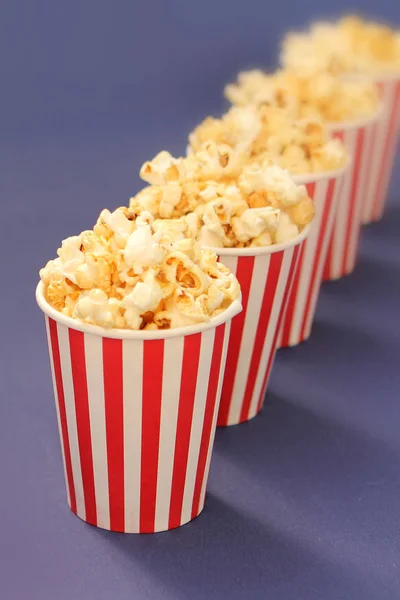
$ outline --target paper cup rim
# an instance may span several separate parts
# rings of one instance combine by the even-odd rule
[[[345,174],[349,167],[351,163],[351,159],[349,156],[345,165],[337,169],[326,171],[312,173],[302,174],[290,174],[295,183],[299,185],[303,185],[308,183],[312,183],[323,180],[335,178],[335,179]]]
[[[39,307],[45,315],[68,328],[104,338],[145,340],[155,340],[186,336],[198,333],[215,328],[222,324],[227,322],[242,311],[241,295],[235,300],[231,304],[225,311],[205,322],[167,330],[146,331],[142,331],[126,329],[106,329],[97,325],[88,324],[68,316],[64,315],[52,307],[47,301],[44,295],[44,285],[41,280],[37,285],[35,294],[37,303]]]
[[[311,221],[296,238],[287,242],[279,244],[273,244],[269,246],[241,248],[223,248],[207,246],[202,246],[203,248],[211,250],[216,253],[219,257],[228,256],[234,257],[255,256],[266,255],[276,253],[298,245],[306,239],[309,233],[312,223]]]
[[[382,114],[383,110],[383,104],[384,103],[380,102],[377,108],[373,113],[373,114],[359,119],[355,119],[350,121],[337,121],[339,122],[327,121],[325,125],[327,129],[330,133],[336,130],[351,130],[360,128],[375,123],[379,119]]]

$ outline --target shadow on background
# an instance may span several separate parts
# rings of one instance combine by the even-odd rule
[[[389,582],[395,586],[398,581],[398,562],[400,558],[400,546],[397,535],[393,529],[393,516],[400,493],[400,483],[397,453],[389,445],[332,418],[319,413],[317,401],[313,406],[299,405],[305,396],[285,398],[270,392],[268,404],[260,416],[246,424],[218,431],[214,454],[218,481],[211,478],[211,489],[225,487],[230,494],[229,481],[235,480],[245,483],[240,493],[240,503],[278,529],[284,531],[295,540],[309,543],[310,548],[324,558],[327,565],[337,564],[358,574],[366,589],[348,586],[349,582],[343,584],[342,590],[336,589],[334,598],[355,598],[357,591],[363,597],[368,597],[366,590],[376,588],[376,598],[383,598],[385,587]],[[374,521],[371,534],[372,514]]]
[[[196,600],[228,598],[232,600],[263,600],[267,598],[308,599],[322,597],[326,600],[350,597],[351,590],[357,590],[364,600],[376,600],[376,594],[367,581],[360,581],[352,571],[335,564],[328,564],[315,552],[278,531],[274,525],[261,523],[244,512],[237,510],[223,500],[209,493],[204,513],[192,523],[174,531],[153,536],[127,536],[97,531],[118,555],[118,559],[126,565],[140,563],[150,576],[158,579],[174,598]]]
[[[214,452],[216,456],[223,455],[236,464],[241,464],[261,482],[278,487],[297,501],[307,503],[310,498],[310,484],[314,494],[317,490],[320,502],[333,503],[341,496],[345,508],[350,510],[354,500],[358,508],[358,495],[373,482],[386,482],[388,486],[400,487],[399,478],[391,479],[391,475],[397,470],[397,456],[388,445],[373,438],[366,432],[362,433],[317,412],[318,408],[296,404],[297,400],[302,401],[302,396],[288,400],[269,391],[267,405],[259,416],[247,423],[234,427],[220,428],[217,433]]]
[[[357,310],[345,319],[346,312],[339,307],[336,315],[330,314],[331,322],[316,320],[310,339],[297,347],[279,350],[275,362],[269,390],[294,401],[302,398],[306,406],[313,407],[319,412],[334,406],[339,413],[348,414],[351,408],[354,412],[354,417],[363,423],[363,407],[374,408],[379,412],[389,408],[398,414],[398,391],[400,383],[400,371],[393,368],[393,358],[398,352],[398,333],[392,328],[392,336],[376,336],[371,330],[354,328],[360,319],[356,318]],[[373,437],[375,428],[375,414],[373,410],[368,422],[371,427],[366,429]]]
[[[360,257],[362,261],[365,258],[371,259],[375,265],[379,264],[379,268],[390,264],[400,269],[400,241],[398,232],[400,225],[400,204],[389,203],[381,220],[363,227],[361,235],[361,240]]]

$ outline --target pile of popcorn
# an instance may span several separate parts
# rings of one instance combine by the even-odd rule
[[[199,146],[198,150],[184,158],[174,158],[166,151],[161,152],[151,161],[145,163],[141,170],[141,177],[150,184],[130,200],[130,208],[137,212],[146,211],[152,214],[155,219],[153,226],[161,235],[195,238],[203,246],[218,248],[224,247],[231,248],[258,247],[287,242],[295,238],[314,217],[315,209],[312,201],[307,194],[305,186],[296,184],[288,171],[275,164],[257,162],[243,163],[242,153],[228,144],[209,141]]]
[[[236,83],[227,85],[225,89],[225,95],[232,104],[239,106],[253,105],[257,106],[268,105],[286,107],[293,118],[317,120],[324,122],[330,122],[351,121],[372,116],[379,107],[379,99],[377,90],[372,84],[342,80],[327,71],[320,71],[306,74],[294,69],[287,69],[268,74],[260,70],[253,70],[240,73]]]
[[[209,140],[229,146],[241,154],[243,163],[276,164],[294,174],[304,174],[331,171],[344,167],[347,161],[347,156],[343,143],[337,139],[328,139],[327,130],[318,119],[294,119],[291,115],[291,108],[267,104],[234,106],[220,119],[208,117],[189,135],[189,153],[195,153]]]
[[[378,23],[366,21],[356,16],[349,16],[332,23],[316,22],[307,33],[289,33],[284,39],[281,56],[282,64],[286,67],[307,75],[312,75],[318,72],[327,71],[333,74],[339,74],[345,72],[400,72],[400,32]]]
[[[122,206],[111,213],[107,210],[103,210],[93,230],[84,232],[63,241],[57,258],[48,262],[40,272],[40,277],[44,285],[46,299],[52,307],[69,317],[106,328],[141,330],[169,329],[204,322],[224,311],[240,294],[239,284],[235,276],[217,260],[216,254],[209,250],[202,250],[195,241],[175,234],[175,241],[171,240],[162,229],[155,228],[153,217],[147,212],[138,213]]]

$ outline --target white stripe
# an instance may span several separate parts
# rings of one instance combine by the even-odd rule
[[[108,476],[105,409],[103,367],[102,337],[88,334],[84,334],[85,355],[88,396],[92,450],[97,519],[98,526],[108,530],[110,526]]]
[[[61,367],[62,373],[67,422],[73,477],[76,497],[77,513],[79,517],[85,520],[86,516],[84,498],[78,439],[74,393],[69,342],[68,329],[66,326],[57,323]]]
[[[223,344],[220,369],[218,381],[217,394],[216,400],[219,408],[220,399],[223,382],[225,370],[227,354],[229,343],[230,334],[231,328],[231,320],[230,322],[225,323],[225,327]]]
[[[164,530],[168,528],[175,448],[181,381],[184,346],[184,336],[166,339],[164,343],[164,358],[162,388],[162,397],[160,429],[158,469],[156,499],[155,531]]]
[[[373,201],[373,195],[370,190],[371,170],[373,167],[373,159],[375,150],[373,144],[374,135],[377,127],[380,122],[379,119],[378,124],[374,123],[366,128],[365,139],[366,168],[365,169],[363,185],[362,216],[362,223],[368,222],[370,213],[371,213]]]
[[[398,138],[398,127],[400,120],[400,109],[395,115],[397,88],[397,83],[393,81],[391,87],[390,110],[390,115],[392,116],[393,124],[389,127],[387,132],[388,148],[382,179],[383,183],[382,187],[380,189],[380,195],[378,208],[374,219],[379,219],[383,214],[387,198],[397,148]]]
[[[244,395],[248,379],[253,350],[262,308],[262,303],[271,260],[271,255],[254,256],[254,265],[251,282],[240,348],[236,370],[231,403],[228,418],[228,423],[235,423],[239,422],[241,412],[243,404]]]
[[[357,246],[358,236],[361,226],[361,221],[360,210],[361,206],[359,202],[360,198],[359,192],[360,182],[361,184],[360,172],[362,157],[362,149],[360,152],[360,156],[358,158],[357,154],[362,128],[359,128],[354,132],[355,136],[354,150],[353,157],[354,163],[352,179],[352,186],[356,186],[354,191],[355,195],[353,200],[351,189],[349,197],[349,209],[352,202],[353,204],[351,217],[349,213],[347,223],[349,230],[347,248],[344,246],[343,250],[344,266],[344,270],[343,275],[351,273],[354,269],[356,261],[358,245]]]
[[[233,274],[237,275],[238,261],[238,257],[236,256],[228,257],[230,256],[223,256],[219,259]],[[222,380],[221,387],[224,383],[225,369],[225,364],[224,369],[221,375],[222,376]],[[226,373],[226,377],[232,378],[232,373]],[[230,402],[231,398],[227,398],[229,399],[224,399],[224,403]],[[227,339],[227,346],[228,344],[227,351],[229,347],[229,336]]]
[[[307,296],[312,283],[311,279],[314,262],[316,256],[318,240],[321,228],[328,188],[328,180],[323,180],[316,183],[314,198],[316,213],[310,232],[307,238],[304,242],[302,252],[304,252],[300,271],[299,272],[299,283],[295,300],[294,307],[293,316],[290,328],[289,345],[295,345],[300,342],[301,330],[306,307]]]
[[[219,406],[219,399],[221,391],[221,387],[222,379],[221,375],[224,371],[230,331],[230,323],[225,325],[225,336],[221,358],[220,369],[220,375],[218,384],[215,404],[208,448],[207,451],[207,456],[199,502],[199,513],[203,510],[204,506],[206,492],[213,449],[216,430],[217,419]]]
[[[365,194],[365,189],[366,173],[368,169],[368,158],[367,149],[365,145],[365,136],[370,128],[369,126],[364,129],[364,137],[360,149],[359,170],[352,224],[350,235],[348,251],[346,265],[346,269],[349,274],[352,271],[356,265],[358,254],[363,205]],[[357,137],[363,135],[361,128],[358,132]]]
[[[368,185],[369,189],[368,204],[371,208],[369,215],[365,217],[364,222],[367,223],[373,219],[373,208],[375,201],[378,188],[378,180],[381,168],[383,158],[385,142],[389,131],[389,125],[390,107],[392,103],[392,87],[390,82],[384,82],[382,92],[383,112],[381,117],[376,126],[376,134],[374,142],[373,156],[370,165],[370,172]]]
[[[142,413],[142,389],[143,367],[143,340],[123,340],[123,399],[124,429],[124,453],[125,531],[131,533],[140,532],[140,497],[141,475]]]
[[[340,196],[343,183],[343,176],[341,176],[334,184],[333,194],[331,202],[331,207],[327,219],[327,223],[324,237],[322,238],[320,253],[315,274],[315,285],[311,296],[309,309],[305,324],[304,335],[304,339],[307,339],[310,335],[318,302],[324,267],[334,224],[338,202]]]
[[[197,470],[199,454],[204,422],[204,417],[209,381],[215,334],[215,328],[202,333],[197,380],[190,438],[187,467],[182,509],[181,520],[181,524],[188,522],[191,518],[193,499]]]
[[[350,201],[351,201],[351,192],[354,173],[354,155],[356,136],[356,130],[352,130],[344,132],[344,143],[352,159],[352,163],[348,171],[345,175],[342,190],[341,196],[339,200],[333,232],[332,238],[333,242],[332,253],[330,268],[330,279],[339,279],[343,274],[342,269],[343,259],[345,251],[346,236]]]
[[[276,351],[276,348],[273,348],[273,341],[277,327],[277,323],[284,296],[295,246],[283,251],[284,253],[272,307],[268,327],[261,357],[250,408],[250,418],[256,414],[258,402],[260,394],[270,355]]]
[[[56,382],[55,375],[54,364],[54,360],[52,350],[51,339],[49,325],[49,318],[45,314],[45,322],[49,355],[54,394],[57,420],[60,439],[62,459],[63,465],[66,488],[67,494],[67,498],[69,506],[71,505],[70,497],[70,493],[66,469],[65,454],[62,432],[60,416],[59,407],[59,401]]]

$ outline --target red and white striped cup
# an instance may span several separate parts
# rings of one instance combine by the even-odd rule
[[[287,243],[257,248],[211,248],[219,254],[219,258],[236,276],[241,284],[243,312],[232,321],[217,426],[234,425],[251,419],[261,410],[268,381],[277,347],[277,337],[281,322],[283,305],[295,268],[300,247],[310,230],[308,225],[297,238]]]
[[[381,75],[374,78],[374,82],[378,85],[383,105],[382,115],[378,121],[373,125],[368,134],[370,148],[369,153],[370,157],[366,196],[364,200],[362,212],[362,223],[367,224],[379,220],[383,215],[387,198],[389,185],[394,164],[399,137],[400,121],[400,74],[385,77]]]
[[[368,183],[370,163],[368,146],[365,142],[370,130],[380,117],[381,108],[370,118],[355,122],[332,124],[328,125],[331,136],[341,139],[349,153],[351,161],[350,167],[345,175],[336,213],[323,274],[323,281],[336,280],[352,272],[357,264],[359,243],[361,228],[361,216]]]
[[[105,330],[62,315],[46,302],[41,281],[36,290],[37,301],[45,316],[57,414],[69,506],[76,515],[88,523],[109,530],[130,533],[151,533],[181,526],[197,516],[204,507],[206,487],[213,444],[231,319],[241,310],[240,301],[234,301],[226,311],[206,323],[165,331]]]
[[[286,302],[281,330],[279,347],[295,346],[307,339],[310,335],[321,285],[323,270],[327,254],[337,206],[341,191],[346,168],[326,173],[318,173],[302,176],[293,175],[294,182],[306,185],[308,195],[313,199],[316,209],[316,214],[309,235],[300,248],[298,263]]]

